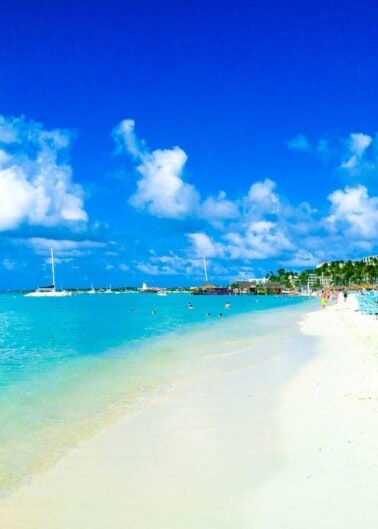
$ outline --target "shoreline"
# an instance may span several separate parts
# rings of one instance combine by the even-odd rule
[[[7,529],[73,529],[85,527],[97,528],[172,529],[235,529],[322,528],[353,529],[357,526],[374,529],[378,522],[378,508],[374,506],[377,490],[376,411],[378,407],[376,381],[378,321],[355,312],[354,299],[307,314],[300,323],[302,335],[316,341],[317,353],[296,368],[293,377],[274,386],[275,379],[267,377],[265,365],[237,365],[205,379],[200,377],[177,386],[138,415],[122,419],[92,439],[81,444],[27,486],[0,502],[0,518]],[[286,364],[271,358],[268,370],[279,371]]]
[[[376,441],[378,432],[377,420],[378,404],[378,321],[372,316],[360,314],[355,298],[351,296],[346,303],[342,300],[315,313],[307,315],[301,323],[301,332],[319,338],[320,353],[308,364],[304,365],[297,376],[289,382],[281,398],[280,410],[284,465],[281,470],[260,488],[257,494],[251,496],[248,507],[256,528],[262,529],[287,527],[291,529],[353,529],[357,527],[372,529],[378,526],[378,450]],[[267,497],[276,498],[268,511]]]

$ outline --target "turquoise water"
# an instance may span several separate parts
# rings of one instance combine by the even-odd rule
[[[227,362],[228,356],[253,350],[245,360],[249,362],[263,353],[258,341],[264,337],[276,335],[275,348],[287,327],[287,321],[294,321],[312,301],[302,297],[208,296],[192,296],[185,294],[171,294],[165,297],[149,294],[86,294],[60,298],[28,298],[21,295],[0,295],[0,495],[5,495],[53,462],[68,449],[125,413],[137,413],[149,402],[165,392],[174,384],[212,369],[214,359],[223,354]],[[230,308],[224,307],[227,302],[232,303]]]

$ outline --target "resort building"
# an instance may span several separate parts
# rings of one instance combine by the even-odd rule
[[[362,261],[366,264],[370,264],[377,263],[378,261],[378,255],[373,255],[375,256],[368,256],[363,258]]]
[[[278,294],[282,293],[282,287],[281,283],[269,281],[265,279],[263,281],[258,280],[244,281],[237,281],[232,285],[233,289],[236,294]]]

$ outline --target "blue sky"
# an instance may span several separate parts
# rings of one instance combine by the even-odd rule
[[[378,155],[377,114],[378,48],[377,44],[378,8],[373,1],[293,2],[190,1],[23,1],[3,0],[1,8],[0,71],[0,289],[31,288],[49,281],[49,248],[54,247],[58,287],[137,285],[195,285],[204,282],[202,255],[206,255],[210,280],[216,284],[261,276],[282,267],[298,271],[332,259],[355,259],[378,253]]]

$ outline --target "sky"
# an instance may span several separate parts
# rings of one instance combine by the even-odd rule
[[[378,45],[377,41],[378,7],[374,1],[258,1],[90,0],[2,0],[0,15],[0,289],[32,289],[51,281],[50,248],[54,248],[56,280],[58,288],[125,286],[190,286],[204,283],[203,257],[206,258],[209,281],[216,284],[262,277],[280,268],[299,272],[325,261],[356,259],[378,254]]]

